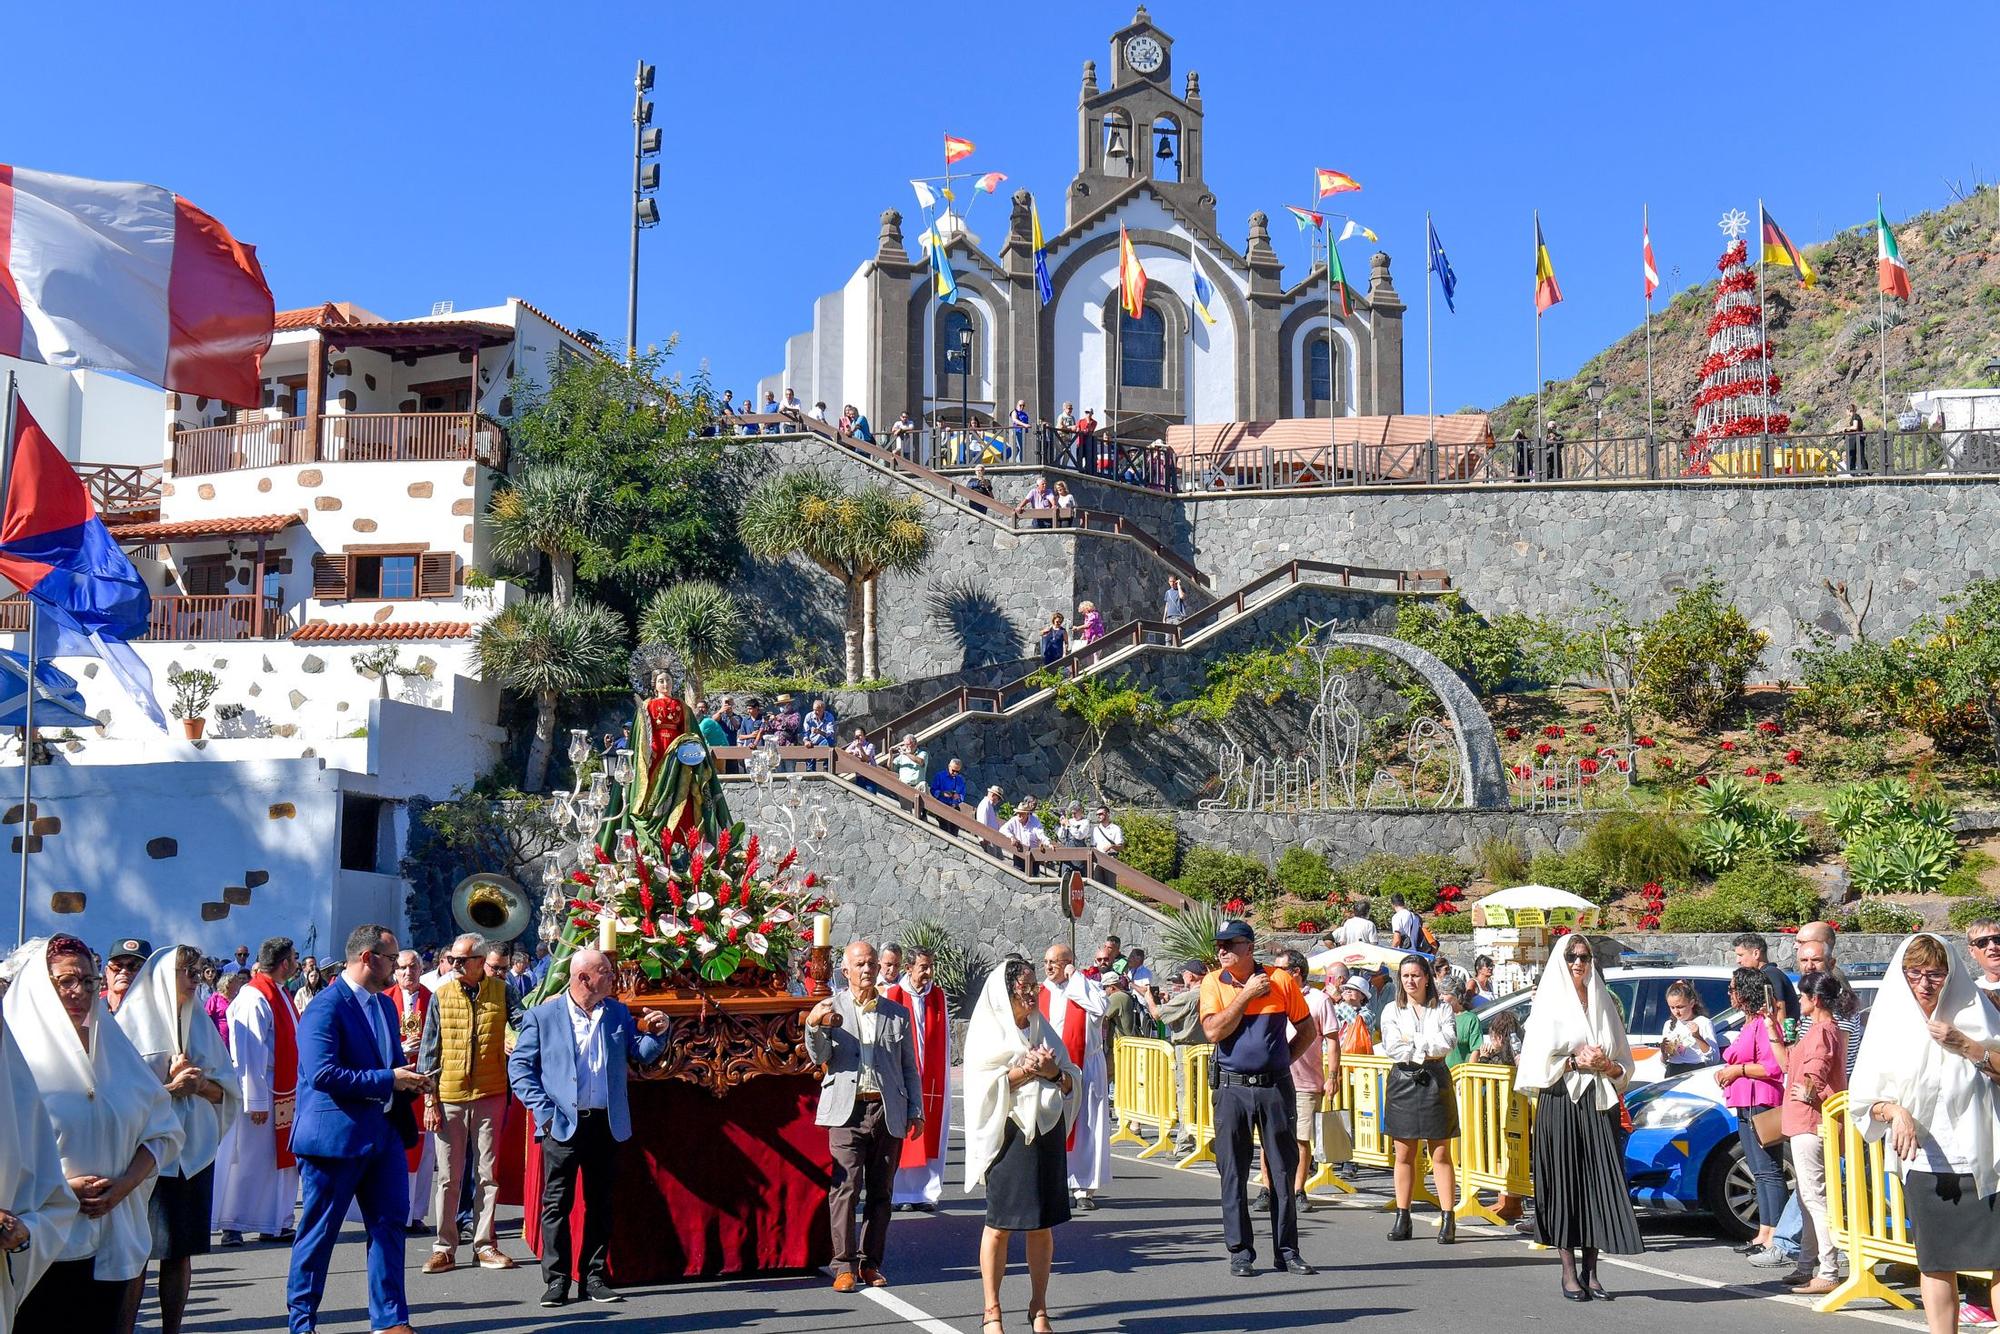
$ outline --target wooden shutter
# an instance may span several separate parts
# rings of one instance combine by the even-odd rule
[[[427,599],[439,599],[452,597],[456,590],[457,556],[450,552],[425,552],[420,554],[417,584],[417,597]]]
[[[353,557],[345,554],[315,553],[312,558],[313,598],[322,601],[338,601],[350,598],[353,575]]]
[[[216,596],[226,594],[230,571],[229,558],[221,555],[188,558],[182,565],[179,572],[182,593],[192,596]]]

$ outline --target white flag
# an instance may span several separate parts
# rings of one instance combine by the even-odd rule
[[[923,180],[911,180],[911,184],[920,207],[926,211],[936,207],[936,197],[931,187]]]
[[[1379,238],[1376,233],[1352,219],[1348,219],[1345,224],[1338,240],[1343,241],[1348,240],[1357,235],[1365,236],[1370,242],[1378,242]]]

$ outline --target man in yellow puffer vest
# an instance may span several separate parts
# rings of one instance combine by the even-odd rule
[[[421,1126],[435,1136],[437,1173],[433,1201],[439,1228],[432,1252],[422,1267],[425,1274],[446,1273],[456,1268],[458,1203],[469,1151],[476,1155],[473,1178],[476,1198],[474,1244],[478,1266],[487,1269],[514,1269],[517,1263],[498,1248],[495,1233],[498,1192],[496,1150],[507,1103],[507,1032],[520,1013],[520,1004],[500,978],[486,975],[487,943],[474,933],[459,936],[438,964],[445,975],[427,1011],[417,1064],[431,1078],[434,1091],[425,1095]]]

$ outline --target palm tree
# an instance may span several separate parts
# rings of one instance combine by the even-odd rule
[[[784,473],[761,484],[746,500],[738,522],[739,535],[749,551],[762,558],[777,560],[798,553],[841,582],[847,591],[844,668],[847,685],[877,675],[875,581],[882,574],[915,572],[927,560],[933,539],[920,498],[873,486],[848,493],[833,478],[813,470]]]
[[[524,789],[534,793],[545,785],[554,738],[557,706],[561,695],[611,686],[623,681],[626,665],[626,627],[613,610],[588,601],[559,605],[551,598],[534,596],[507,608],[481,625],[474,644],[482,676],[509,690],[532,697],[536,707],[535,727],[524,774]]]
[[[735,663],[743,631],[743,618],[737,599],[717,584],[702,580],[689,580],[657,591],[643,610],[638,623],[641,642],[662,642],[675,649],[689,673],[688,685],[697,700],[706,699],[702,681],[704,674]]]
[[[548,558],[551,570],[551,597],[557,607],[567,607],[574,599],[578,556],[596,550],[598,532],[604,523],[608,501],[603,484],[595,474],[573,464],[556,463],[533,467],[514,479],[512,485],[494,496],[489,507],[489,531],[494,552],[506,560],[528,561],[539,555]]]

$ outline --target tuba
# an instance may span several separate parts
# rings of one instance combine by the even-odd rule
[[[474,932],[493,942],[511,942],[528,930],[533,913],[528,897],[516,881],[501,874],[476,873],[461,881],[453,892],[451,900],[452,918],[461,931]]]

